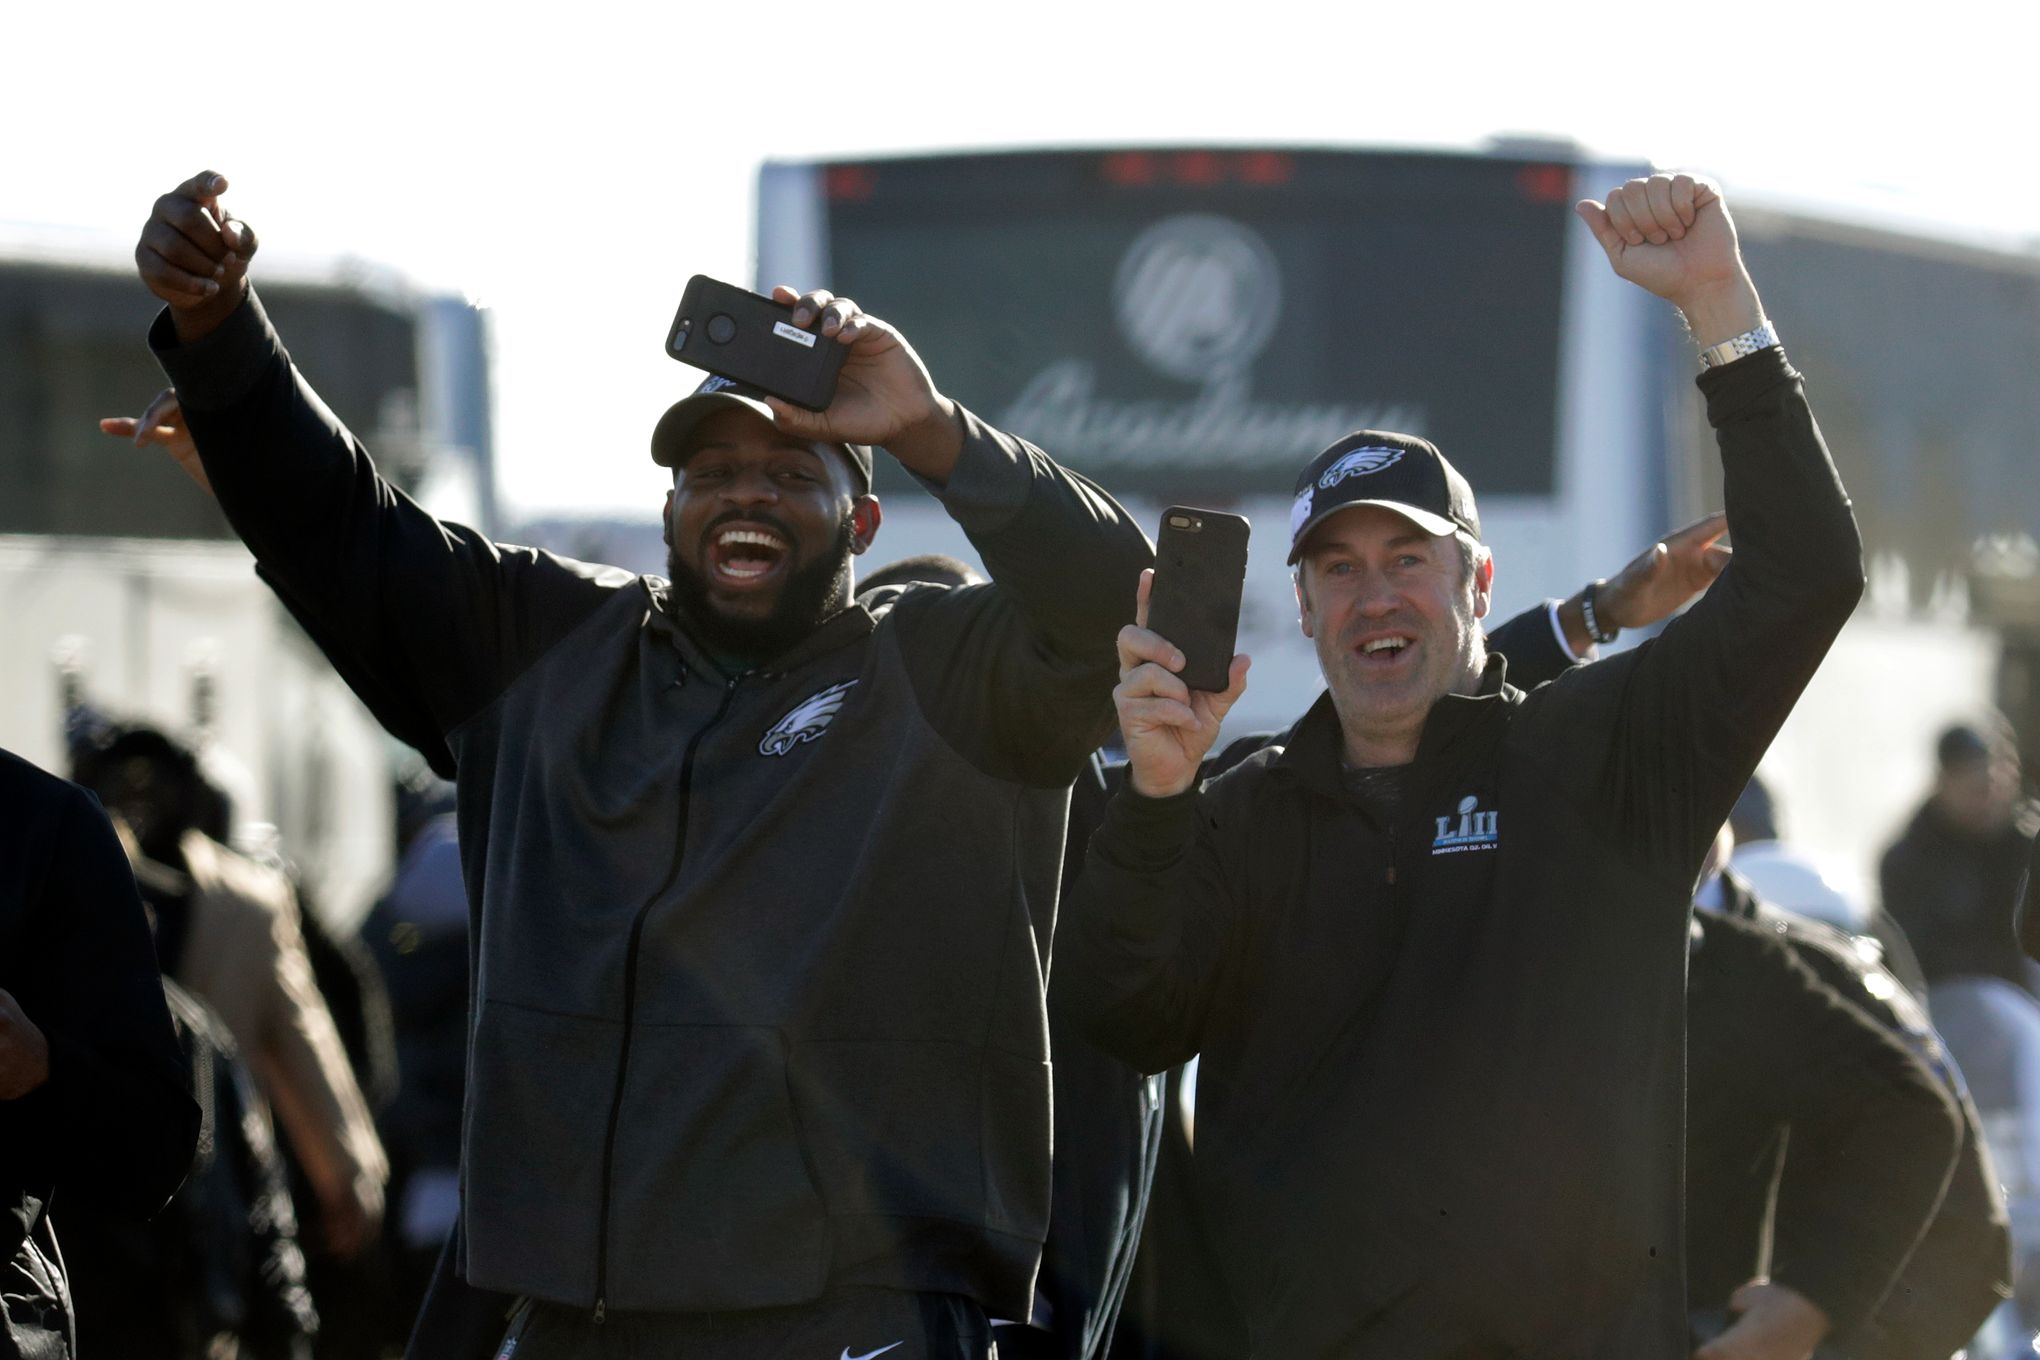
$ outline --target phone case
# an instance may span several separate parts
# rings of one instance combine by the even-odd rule
[[[1164,512],[1158,534],[1155,573],[1149,600],[1148,627],[1183,651],[1187,662],[1180,674],[1192,689],[1219,692],[1227,687],[1229,665],[1234,652],[1247,558],[1250,524],[1243,516],[1175,505]]]
[[[701,274],[690,278],[666,342],[669,356],[707,371],[758,388],[808,410],[819,411],[829,406],[848,349],[837,341],[792,325],[792,307]]]

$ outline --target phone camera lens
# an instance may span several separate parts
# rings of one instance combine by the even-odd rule
[[[707,322],[707,335],[711,342],[718,344],[726,344],[735,338],[737,328],[735,320],[728,314],[715,314]]]

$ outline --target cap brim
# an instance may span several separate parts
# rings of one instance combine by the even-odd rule
[[[1461,526],[1448,518],[1409,504],[1389,500],[1360,499],[1340,502],[1312,515],[1294,535],[1286,564],[1293,566],[1299,558],[1303,544],[1319,524],[1343,511],[1360,506],[1375,506],[1398,514],[1433,536],[1451,536],[1461,531]]]
[[[738,409],[750,411],[777,427],[779,423],[771,406],[761,399],[726,390],[688,396],[671,406],[659,420],[652,437],[651,450],[654,461],[667,468],[678,466],[685,452],[688,437],[703,420],[720,411]]]

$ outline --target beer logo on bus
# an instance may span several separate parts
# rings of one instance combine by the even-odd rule
[[[1116,314],[1127,339],[1147,363],[1168,376],[1201,385],[1223,375],[1242,373],[1272,337],[1281,307],[1281,275],[1275,255],[1259,234],[1239,223],[1212,214],[1183,214],[1156,223],[1137,238],[1121,262],[1114,285]]]

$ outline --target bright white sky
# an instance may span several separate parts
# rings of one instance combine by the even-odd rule
[[[644,453],[651,423],[693,378],[659,350],[682,284],[691,273],[750,278],[755,172],[764,158],[1023,145],[1236,142],[1475,146],[1498,131],[1572,137],[1594,151],[1713,171],[1729,185],[2024,240],[2040,240],[2032,63],[2040,11],[1995,0],[1949,0],[1891,11],[1855,3],[1737,5],[1715,0],[1622,9],[1580,3],[1140,5],[1088,2],[620,6],[604,0],[538,7],[354,0],[344,5],[22,5],[10,11],[0,123],[7,131],[0,223],[44,225],[122,259],[155,196],[203,167],[231,178],[230,206],[259,229],[272,255],[353,254],[485,301],[494,313],[500,484],[511,516],[587,511],[652,512],[663,485]]]

